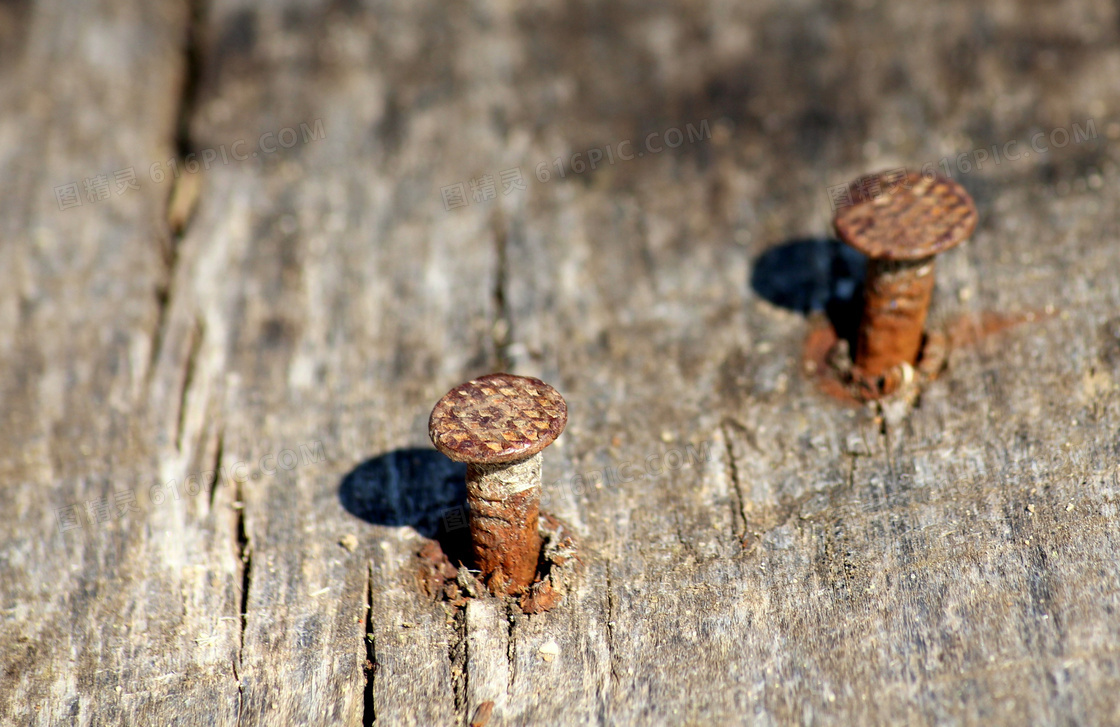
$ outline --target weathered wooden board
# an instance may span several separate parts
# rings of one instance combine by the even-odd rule
[[[0,504],[11,520],[0,541],[0,722],[19,724],[466,724],[481,703],[494,701],[492,723],[1106,724],[1120,721],[1120,513],[1120,193],[1116,143],[1120,138],[1120,11],[1111,3],[676,2],[268,3],[103,1],[99,3],[0,2],[0,182],[6,213],[0,223]],[[975,195],[982,221],[973,242],[939,261],[935,324],[1002,316],[1023,321],[952,352],[947,370],[910,412],[849,408],[822,395],[801,369],[809,312],[851,297],[860,263],[827,242],[831,187],[870,169],[927,166],[955,176]],[[555,611],[532,617],[490,598],[456,609],[422,593],[418,550],[455,520],[463,471],[431,451],[425,425],[432,403],[460,380],[501,368],[546,379],[567,396],[571,424],[545,456],[546,506],[578,532],[585,560],[578,588]]]

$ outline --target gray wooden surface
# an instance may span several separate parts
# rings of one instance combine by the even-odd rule
[[[1120,722],[1120,396],[1120,169],[1120,8],[1102,0],[954,2],[476,2],[18,1],[0,3],[0,385],[0,724],[466,724],[481,703],[494,701],[492,724],[1114,724]],[[948,370],[909,412],[849,408],[823,397],[801,370],[807,311],[851,287],[825,253],[831,216],[829,188],[865,171],[928,165],[950,172],[974,194],[982,219],[973,241],[940,260],[934,322],[1035,316],[951,354]],[[466,378],[499,369],[545,378],[568,398],[571,425],[545,456],[546,506],[580,535],[585,565],[578,588],[555,611],[531,617],[490,598],[457,609],[422,595],[417,552],[456,512],[462,471],[429,452],[425,419],[439,395]],[[447,210],[442,190],[460,184],[469,204]],[[493,200],[470,197],[484,174],[494,177]],[[524,189],[504,188],[501,172],[519,168]],[[602,481],[628,462],[631,481]],[[580,174],[592,148],[605,158]]]

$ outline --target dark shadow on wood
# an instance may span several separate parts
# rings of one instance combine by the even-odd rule
[[[453,562],[466,553],[469,542],[465,481],[466,467],[431,449],[405,448],[389,452],[361,463],[342,479],[339,489],[339,498],[344,508],[354,516],[374,525],[413,527],[422,536],[438,540],[444,551]]]
[[[862,285],[866,270],[866,257],[838,240],[827,238],[801,238],[785,242],[764,252],[755,259],[750,275],[750,285],[757,294],[772,304],[807,315],[819,312],[826,314],[839,336],[854,344],[862,308]]]

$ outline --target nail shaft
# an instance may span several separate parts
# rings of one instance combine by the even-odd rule
[[[870,260],[864,290],[864,306],[856,352],[856,365],[867,375],[876,377],[903,363],[914,365],[917,361],[921,350],[925,324],[935,282],[933,257],[916,260]]]
[[[475,563],[492,591],[510,594],[523,590],[534,581],[542,541],[538,529],[542,455],[539,453],[521,461],[498,465],[468,464],[466,477],[470,527]]]

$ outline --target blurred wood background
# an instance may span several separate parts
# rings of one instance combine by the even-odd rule
[[[0,1],[0,511],[0,722],[7,724],[467,724],[482,703],[495,702],[490,724],[1104,724],[1120,722],[1120,440],[1120,169],[1120,7],[1104,0],[902,3],[873,0],[414,2],[195,0]],[[852,299],[860,263],[828,240],[834,187],[866,171],[930,166],[959,180],[975,197],[982,221],[972,242],[940,258],[933,322],[1022,320],[950,354],[948,369],[910,412],[845,407],[820,394],[800,362],[813,314]],[[433,453],[425,432],[431,405],[455,383],[497,369],[545,378],[568,398],[570,427],[545,456],[545,503],[581,536],[585,565],[578,588],[555,611],[532,617],[490,598],[457,609],[422,595],[417,551],[455,523],[463,472]]]

